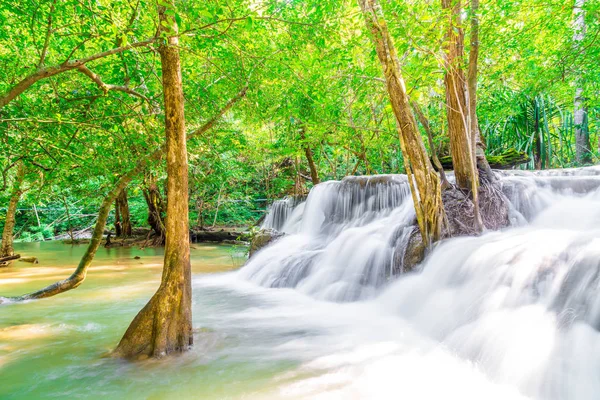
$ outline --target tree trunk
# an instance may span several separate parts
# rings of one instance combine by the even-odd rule
[[[143,190],[143,194],[148,208],[148,218],[147,220],[150,227],[155,233],[155,244],[164,244],[165,238],[165,226],[163,220],[164,207],[161,194],[153,176],[149,176],[146,180],[146,186]]]
[[[442,7],[447,10],[448,16],[444,64],[445,69],[446,105],[447,113],[448,131],[450,139],[450,150],[453,158],[456,183],[460,189],[471,190],[475,178],[472,153],[471,138],[468,127],[468,111],[466,97],[466,90],[464,73],[460,65],[463,53],[464,32],[460,26],[460,17],[461,7],[460,0],[447,0],[442,0]]]
[[[120,217],[120,232],[117,232],[117,236],[128,237],[132,235],[132,229],[130,217],[130,213],[128,203],[127,191],[125,187],[119,194],[115,202],[116,206],[118,210],[117,212]]]
[[[442,8],[448,12],[448,19],[444,65],[445,69],[446,104],[448,127],[448,132],[450,140],[450,151],[452,155],[456,184],[460,189],[470,191],[474,207],[474,216],[475,227],[479,232],[484,228],[479,211],[478,188],[479,184],[477,171],[475,167],[475,153],[473,147],[473,140],[476,134],[472,136],[469,124],[469,109],[467,101],[466,81],[461,65],[461,61],[464,50],[464,32],[461,27],[461,0],[446,0],[442,0]],[[477,132],[476,118],[473,122]]]
[[[12,256],[14,254],[13,241],[13,234],[16,218],[17,205],[23,193],[22,186],[25,174],[25,168],[22,160],[17,163],[17,171],[7,210],[2,236],[2,243],[0,249],[0,257]]]
[[[368,28],[372,35],[378,57],[384,73],[387,89],[396,120],[403,157],[416,213],[417,220],[424,243],[428,244],[439,239],[441,234],[441,226],[444,216],[444,211],[441,198],[441,189],[438,176],[431,165],[427,154],[413,114],[411,110],[395,47],[389,33],[381,7],[377,0],[358,0]]]
[[[300,130],[300,136],[303,143],[302,144],[303,150],[307,159],[309,166],[311,178],[313,185],[320,183],[320,181],[317,168],[314,161],[313,153],[308,143],[306,143],[306,138],[305,129],[303,126]]]
[[[114,205],[115,209],[115,224],[114,222],[115,230],[115,236],[117,237],[121,237],[122,233],[122,229],[120,213],[121,208],[120,203],[120,195],[116,197]]]
[[[138,314],[128,328],[115,351],[115,355],[126,358],[159,357],[175,352],[183,352],[193,344],[191,297],[191,276],[188,210],[188,174],[184,106],[178,40],[178,36],[170,36],[159,48],[162,68],[167,156],[167,172],[168,176],[167,199],[166,243],[162,281],[158,290],[148,303]],[[169,35],[177,35],[177,26],[173,14],[168,15],[166,7],[159,6],[160,25],[170,28]],[[173,0],[168,6],[173,12],[175,7]]]
[[[76,288],[84,281],[89,267],[102,240],[105,227],[111,207],[121,189],[125,187],[140,171],[138,171],[146,165],[144,161],[127,174],[121,177],[114,188],[105,197],[100,207],[98,214],[98,218],[95,225],[90,242],[75,271],[67,278],[50,285],[38,291],[15,298],[15,300],[25,300],[46,298]]]
[[[589,134],[587,112],[586,101],[584,95],[584,83],[581,74],[577,74],[575,80],[576,85],[574,101],[574,116],[576,147],[576,160],[579,164],[583,164],[591,162],[591,148]],[[580,52],[585,38],[586,29],[585,20],[585,9],[584,11],[585,0],[575,0],[574,14],[574,34],[573,39],[575,47],[575,51]]]
[[[65,212],[66,212],[68,224],[69,234],[72,243],[74,240],[73,229],[71,221],[71,217],[67,200],[65,196],[63,194],[63,201],[65,208]],[[34,209],[35,211],[35,207],[34,205]],[[38,223],[39,225],[39,221],[38,219]]]
[[[422,111],[420,107],[416,102],[411,102],[412,106],[416,114],[417,118],[425,130],[427,135],[430,148],[431,156],[434,165],[440,174],[442,188],[444,189],[451,186],[450,185],[444,172],[444,168],[437,155],[433,139],[433,133],[430,126],[429,121]]]
[[[478,122],[477,111],[477,83],[478,67],[479,45],[479,0],[471,0],[471,24],[470,43],[469,62],[467,82],[467,93],[469,101],[468,107],[469,111],[469,127],[474,160],[479,173],[484,173],[490,181],[495,179],[485,155],[485,144],[483,140]]]

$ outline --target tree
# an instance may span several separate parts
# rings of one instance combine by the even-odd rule
[[[148,303],[133,320],[114,352],[116,356],[127,358],[150,357],[159,357],[175,352],[183,352],[193,345],[191,297],[191,266],[190,262],[188,204],[188,174],[184,106],[179,49],[178,27],[175,18],[175,6],[173,1],[167,6],[158,6],[159,26],[166,28],[163,32],[167,35],[159,47],[161,60],[165,115],[166,150],[168,183],[167,193],[166,244],[162,279],[160,287]]]
[[[477,114],[477,82],[478,76],[479,40],[479,0],[471,0],[470,12],[471,16],[471,21],[470,44],[468,69],[467,84],[469,129],[471,140],[472,149],[474,152],[474,157],[477,175],[485,174],[487,180],[493,180],[494,176],[485,155],[485,149],[484,138],[482,137]]]
[[[574,115],[576,150],[576,159],[578,163],[582,164],[591,162],[591,149],[588,124],[588,117],[585,97],[583,88],[584,84],[581,73],[577,73],[575,80]],[[573,39],[575,46],[575,51],[580,53],[585,36],[586,31],[585,18],[585,0],[575,0],[574,13],[574,30]]]
[[[456,183],[461,189],[470,190],[477,186],[473,157],[471,134],[468,121],[470,112],[467,106],[466,95],[466,80],[461,65],[463,53],[464,32],[461,27],[460,14],[462,10],[460,0],[446,0],[442,0],[442,6],[449,16],[446,30],[444,66],[445,70],[444,79],[446,91],[446,104],[448,127],[448,132],[450,139],[450,148],[453,161]]]
[[[464,49],[464,32],[461,26],[461,0],[446,0],[442,0],[442,8],[447,11],[448,15],[444,64],[445,70],[444,78],[446,93],[446,110],[448,125],[448,132],[450,139],[450,149],[452,156],[456,184],[460,189],[471,191],[474,208],[474,217],[475,227],[479,232],[484,228],[479,210],[479,179],[475,165],[475,153],[474,146],[477,140],[476,100],[474,96],[467,101],[467,88],[464,73],[461,66]],[[474,59],[473,66],[473,74],[470,88],[475,96],[476,78],[476,67],[477,49],[472,50],[476,53],[470,58]]]
[[[14,181],[9,203],[7,208],[5,221],[2,236],[2,241],[0,249],[0,257],[12,256],[14,254],[13,241],[13,233],[15,222],[17,207],[20,199],[24,191],[22,187],[25,175],[25,168],[23,160],[19,160],[17,163],[17,170]]]
[[[98,211],[98,216],[92,234],[91,240],[74,272],[67,278],[54,283],[37,291],[13,298],[18,301],[46,298],[77,288],[85,280],[88,270],[101,243],[111,207],[120,192],[137,176],[147,169],[152,162],[156,162],[162,158],[166,150],[166,146],[164,143],[160,148],[146,156],[141,156],[133,168],[121,176],[113,187],[104,198]],[[221,117],[246,95],[247,87],[245,86],[218,111],[213,117],[208,120],[199,128],[187,135],[187,139],[199,136],[211,129]]]
[[[359,4],[376,48],[377,55],[384,73],[386,83],[386,87],[395,117],[404,161],[421,235],[426,245],[441,238],[441,225],[444,213],[441,197],[441,188],[438,176],[433,169],[428,157],[413,114],[410,105],[395,48],[391,37],[380,5],[377,0],[359,0]]]
[[[128,237],[132,235],[132,228],[129,208],[127,194],[127,189],[125,188],[120,192],[115,201],[115,228],[117,237]]]

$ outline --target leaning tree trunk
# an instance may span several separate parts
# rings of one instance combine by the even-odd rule
[[[420,107],[417,102],[411,102],[412,106],[415,112],[417,118],[425,130],[428,140],[431,154],[431,158],[436,169],[439,171],[441,180],[442,190],[451,186],[445,174],[444,169],[437,155],[437,153],[433,139],[433,133],[429,121],[422,111]]]
[[[85,279],[89,267],[102,240],[104,231],[111,207],[121,190],[125,188],[132,180],[149,166],[151,162],[155,162],[161,159],[165,152],[166,145],[163,145],[157,150],[147,156],[140,159],[134,168],[120,178],[104,199],[99,209],[98,216],[92,235],[90,242],[86,250],[74,272],[67,278],[54,283],[37,291],[21,296],[11,298],[11,300],[18,301],[46,298],[77,288]],[[201,135],[211,129],[221,117],[246,95],[247,85],[241,89],[236,96],[229,100],[227,104],[202,126],[188,135],[188,139]]]
[[[173,16],[166,14],[167,8],[159,6],[160,25],[170,27],[171,36],[159,48],[162,68],[167,156],[168,190],[166,232],[166,244],[162,280],[159,289],[134,319],[114,352],[116,356],[127,358],[160,357],[173,352],[183,352],[193,344],[191,297],[191,274],[189,238],[188,203],[188,174],[184,106],[177,32],[177,25]],[[170,2],[170,8],[174,8],[174,2]]]
[[[130,213],[127,194],[127,189],[125,188],[118,195],[115,203],[117,208],[116,213],[120,218],[119,224],[120,232],[117,232],[117,236],[128,237],[132,235],[132,229],[130,217]]]
[[[587,114],[587,109],[585,101],[582,76],[578,73],[575,80],[576,84],[574,103],[574,116],[576,147],[576,161],[581,164],[588,163],[591,161],[591,148],[589,134]],[[585,22],[585,9],[584,11],[585,0],[575,0],[574,15],[574,34],[573,39],[576,52],[580,52],[585,38],[586,27]]]
[[[441,198],[441,188],[438,176],[434,170],[429,160],[413,114],[411,110],[395,47],[388,31],[387,25],[380,5],[377,0],[359,0],[360,6],[375,45],[377,54],[385,76],[386,86],[397,124],[401,148],[421,235],[425,244],[438,240],[441,234],[441,226],[444,215],[444,211]]]
[[[17,171],[6,214],[5,222],[2,235],[2,243],[0,249],[0,257],[12,256],[14,254],[13,241],[13,234],[16,218],[17,205],[23,193],[22,184],[24,179],[25,171],[23,161],[18,161]]]

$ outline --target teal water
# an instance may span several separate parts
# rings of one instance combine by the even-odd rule
[[[0,399],[104,398],[151,399],[174,398],[191,398],[214,399],[236,398],[243,393],[260,392],[273,374],[293,364],[287,361],[261,362],[255,355],[232,351],[240,346],[244,333],[212,330],[209,318],[217,318],[223,301],[222,294],[212,293],[194,298],[194,326],[199,329],[193,350],[187,354],[158,361],[131,363],[105,358],[106,354],[115,347],[129,323],[157,288],[161,273],[163,249],[100,248],[85,282],[79,288],[49,299],[0,306]],[[21,295],[67,276],[74,268],[86,247],[49,242],[16,245],[16,252],[39,257],[40,263],[36,265],[16,261],[8,268],[0,269],[0,296]],[[242,264],[245,249],[228,246],[195,245],[191,252],[194,277],[236,269]]]

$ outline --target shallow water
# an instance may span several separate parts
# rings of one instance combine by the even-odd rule
[[[155,290],[160,278],[162,249],[101,249],[84,284],[77,289],[49,299],[0,306],[0,399],[102,398],[153,399],[331,399],[396,398],[400,392],[424,399],[443,393],[501,399],[514,392],[490,382],[471,362],[461,360],[435,342],[418,334],[392,312],[374,302],[336,303],[317,300],[295,290],[262,288],[242,279],[237,272],[222,272],[240,267],[245,249],[228,246],[195,245],[192,251],[194,327],[198,329],[193,350],[182,356],[133,364],[104,357],[117,343],[130,321]],[[16,245],[19,252],[40,257],[40,264],[14,263],[12,267],[0,270],[0,295],[15,295],[39,288],[72,271],[85,247],[46,242]],[[428,376],[440,380],[439,385],[422,387]],[[404,382],[402,391],[392,390],[392,385],[400,376]],[[451,378],[440,378],[450,370]]]
[[[381,274],[372,274],[373,267],[382,273],[389,270],[389,258],[367,258],[364,253],[395,252],[395,246],[384,247],[398,227],[405,227],[410,211],[394,177],[393,187],[381,187],[374,190],[327,183],[286,216],[291,235],[260,251],[249,265],[239,270],[245,248],[197,245],[192,252],[195,346],[186,355],[134,364],[102,357],[116,345],[132,318],[154,292],[161,276],[162,249],[101,249],[82,287],[51,299],[0,306],[0,399],[90,398],[169,399],[482,399],[591,400],[600,397],[600,226],[600,177],[596,169],[566,171],[565,175],[507,174],[501,181],[513,204],[513,227],[472,238],[451,239],[435,247],[418,271],[382,281]],[[53,243],[19,245],[19,252],[40,257],[41,265],[18,263],[0,271],[0,295],[16,295],[38,288],[70,273],[85,248]],[[301,262],[304,257],[313,260],[310,270]],[[336,290],[340,281],[353,290]],[[276,284],[292,276],[288,286]]]

